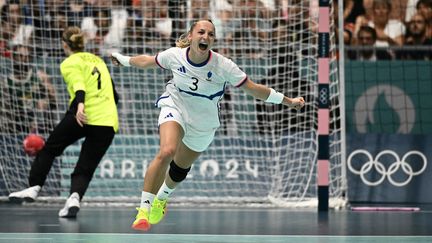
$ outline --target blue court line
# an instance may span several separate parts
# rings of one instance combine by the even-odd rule
[[[300,243],[390,243],[428,243],[432,242],[432,236],[305,236],[301,235],[293,236],[269,235],[213,235],[191,234],[124,234],[102,233],[0,233],[0,243],[7,243],[14,242],[21,243],[67,243],[71,242],[78,243],[115,243],[138,242],[167,243]]]

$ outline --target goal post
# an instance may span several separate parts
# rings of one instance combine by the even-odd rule
[[[319,111],[318,58],[318,22],[319,0],[301,1],[293,0],[271,1],[252,0],[240,1],[179,1],[178,5],[169,1],[142,0],[128,6],[119,4],[124,1],[107,1],[101,6],[81,6],[81,16],[66,4],[47,6],[58,11],[40,11],[36,5],[19,6],[25,14],[14,28],[26,28],[31,34],[14,39],[2,34],[0,41],[8,43],[9,55],[5,52],[0,60],[1,91],[0,138],[0,196],[26,187],[32,158],[24,154],[21,143],[23,136],[34,130],[46,138],[50,130],[61,118],[67,108],[68,95],[58,68],[65,55],[61,52],[60,34],[64,23],[78,23],[87,34],[87,50],[102,56],[106,60],[121,98],[118,109],[120,127],[111,146],[98,167],[84,199],[88,201],[115,202],[139,202],[145,171],[159,147],[157,120],[159,110],[154,108],[154,103],[164,90],[165,84],[171,77],[170,73],[160,69],[144,70],[127,67],[120,68],[112,65],[108,58],[111,51],[118,51],[126,55],[154,54],[172,46],[172,33],[185,33],[193,20],[211,18],[216,28],[216,39],[214,50],[232,59],[255,82],[267,85],[291,97],[304,96],[307,105],[298,112],[279,105],[268,104],[254,99],[235,87],[227,86],[224,97],[220,102],[220,126],[213,142],[194,164],[186,180],[180,184],[173,197],[173,202],[190,202],[245,205],[308,206],[317,207],[318,191],[318,115]],[[328,139],[329,149],[328,186],[330,205],[344,199],[346,188],[343,170],[341,121],[339,97],[340,91],[334,31],[329,33],[329,71],[328,96],[329,130]],[[71,174],[77,159],[82,140],[67,148],[55,162],[41,195],[49,199],[61,198],[68,194]],[[13,53],[29,56],[23,61],[17,60]],[[334,30],[334,21],[330,18],[330,30]],[[21,90],[27,86],[32,88],[26,93]],[[21,45],[26,47],[20,51],[14,47]],[[45,16],[49,13],[52,21]],[[39,105],[46,102],[51,105]]]

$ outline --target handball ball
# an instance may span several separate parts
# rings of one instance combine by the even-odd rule
[[[36,134],[30,134],[24,139],[23,144],[24,150],[28,155],[33,156],[34,156],[44,147],[45,143],[44,139],[40,136]]]

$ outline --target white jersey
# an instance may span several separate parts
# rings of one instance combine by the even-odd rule
[[[155,104],[159,107],[169,106],[178,109],[181,114],[187,123],[195,129],[204,131],[216,128],[220,126],[218,101],[222,98],[227,83],[237,87],[241,86],[247,79],[247,75],[233,62],[229,59],[215,52],[210,51],[209,59],[202,63],[198,64],[193,63],[188,57],[189,48],[182,48],[174,47],[159,53],[155,58],[157,64],[164,69],[171,70],[173,74],[173,79],[169,81],[166,87],[166,91],[158,100]]]

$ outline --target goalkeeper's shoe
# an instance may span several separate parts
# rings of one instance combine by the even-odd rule
[[[80,209],[80,197],[78,193],[74,191],[66,201],[65,206],[59,211],[58,216],[64,218],[75,218]]]
[[[41,186],[37,185],[36,186],[30,187],[26,189],[16,192],[10,193],[9,196],[9,201],[15,203],[22,203],[23,201],[30,202],[34,202],[37,197],[40,190],[41,190]]]
[[[149,219],[150,224],[158,224],[163,218],[165,214],[166,210],[166,208],[167,200],[160,200],[156,197],[153,202],[151,208],[150,212]]]
[[[147,209],[145,208],[136,208],[138,211],[136,218],[131,227],[136,230],[146,231],[150,229],[151,226],[149,222],[149,213]]]

